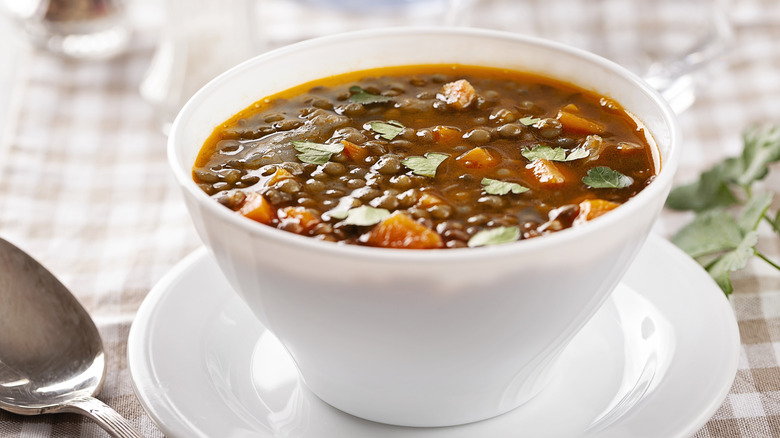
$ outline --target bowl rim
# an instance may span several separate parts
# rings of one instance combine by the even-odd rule
[[[331,256],[361,258],[367,258],[389,263],[404,262],[427,263],[525,255],[537,253],[542,249],[566,245],[581,238],[580,233],[590,234],[615,226],[655,197],[660,195],[671,186],[681,155],[681,130],[675,113],[665,99],[639,76],[610,60],[581,49],[546,39],[504,31],[459,27],[414,27],[410,26],[372,29],[340,33],[306,40],[277,48],[251,58],[223,72],[201,88],[185,103],[172,124],[167,145],[168,162],[180,187],[213,214],[252,235],[271,240],[288,247]],[[223,207],[200,189],[192,179],[191,171],[193,163],[184,163],[178,158],[179,130],[185,120],[212,91],[235,76],[268,60],[286,56],[290,53],[313,50],[321,47],[361,38],[404,36],[410,35],[469,36],[513,41],[563,53],[596,65],[630,80],[644,97],[656,105],[669,129],[669,153],[661,159],[660,170],[653,181],[638,193],[613,211],[580,225],[535,238],[497,245],[463,248],[449,248],[422,250],[394,248],[382,248],[322,241],[260,224]]]

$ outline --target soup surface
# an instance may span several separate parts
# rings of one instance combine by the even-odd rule
[[[286,231],[328,241],[383,247],[424,249],[484,246],[535,237],[582,224],[618,206],[643,189],[656,175],[652,140],[644,127],[614,101],[568,84],[519,72],[460,65],[433,65],[384,68],[325,78],[262,99],[216,128],[203,146],[193,169],[193,177],[202,189],[227,208],[256,221]]]

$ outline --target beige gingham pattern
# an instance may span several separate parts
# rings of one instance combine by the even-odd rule
[[[107,352],[107,374],[100,398],[127,418],[146,436],[161,436],[140,407],[134,395],[126,362],[126,342],[130,324],[138,307],[154,283],[174,264],[199,245],[168,168],[165,153],[166,139],[159,130],[151,109],[139,98],[137,88],[149,60],[149,50],[143,50],[106,63],[81,63],[63,60],[41,53],[32,53],[26,61],[26,73],[15,86],[19,104],[15,111],[16,122],[0,152],[0,235],[30,253],[50,269],[75,294],[90,313],[98,326]],[[0,410],[0,437],[102,437],[106,434],[92,423],[70,414],[40,417],[18,417]]]
[[[126,360],[126,339],[134,314],[149,290],[177,261],[200,245],[168,168],[165,155],[165,137],[160,133],[154,111],[139,97],[138,87],[151,56],[151,49],[138,48],[121,57],[107,62],[81,63],[59,59],[37,51],[25,55],[12,97],[11,120],[0,144],[0,236],[25,249],[51,269],[78,297],[98,324],[107,351],[108,373],[100,398],[121,413],[147,437],[162,437],[134,397]],[[736,26],[736,45],[727,58],[710,70],[695,104],[680,117],[686,146],[677,182],[686,182],[712,163],[739,150],[741,129],[753,123],[780,122],[780,8],[768,0],[743,3],[731,10]],[[733,276],[736,291],[731,300],[739,323],[742,345],[739,369],[730,394],[715,415],[694,437],[733,438],[780,437],[780,274],[756,259],[743,271]],[[66,414],[41,417],[22,417],[0,411],[0,437],[107,437],[95,424],[74,415]],[[666,211],[661,218],[655,232],[669,237],[690,215]],[[760,249],[771,258],[780,259],[780,239],[762,225]],[[780,207],[780,167],[774,166],[775,174],[763,185],[776,194],[773,211]],[[268,0],[281,13],[292,14],[288,4]],[[290,35],[280,34],[274,45],[293,39]]]

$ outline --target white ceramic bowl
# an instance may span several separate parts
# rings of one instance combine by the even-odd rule
[[[627,70],[591,54],[549,42],[505,33],[467,29],[400,29],[396,28],[340,35],[304,42],[259,56],[232,69],[210,82],[185,105],[174,123],[169,140],[169,157],[196,228],[229,281],[265,326],[280,339],[294,359],[308,387],[323,400],[348,413],[374,421],[411,426],[455,425],[493,417],[517,407],[542,390],[559,353],[605,301],[639,250],[665,200],[678,161],[680,137],[673,112],[657,93]],[[288,233],[247,220],[208,197],[191,179],[191,168],[202,144],[216,126],[259,99],[301,83],[344,72],[388,65],[452,63],[494,66],[538,73],[574,83],[615,99],[647,126],[657,142],[662,166],[655,182],[619,208],[582,226],[535,239],[497,246],[452,250],[407,250],[338,245]]]

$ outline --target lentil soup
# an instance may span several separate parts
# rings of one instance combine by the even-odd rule
[[[259,101],[216,128],[204,144],[193,168],[193,178],[205,192],[229,209],[268,226],[322,240],[380,247],[427,249],[491,245],[540,236],[584,223],[619,206],[644,188],[657,174],[652,140],[646,129],[616,102],[573,85],[515,71],[460,65],[432,65],[384,68],[335,76],[299,86]]]

